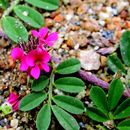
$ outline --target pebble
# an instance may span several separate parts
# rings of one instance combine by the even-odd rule
[[[64,39],[63,38],[59,38],[57,42],[53,45],[53,48],[56,49],[60,48],[60,47],[62,44]]]
[[[120,17],[125,20],[126,20],[126,19],[128,15],[128,11],[126,10],[122,10],[120,13]]]
[[[65,18],[66,18],[67,21],[70,21],[73,16],[73,14],[67,14]]]
[[[78,50],[79,48],[79,44],[76,44],[74,47],[75,50]]]
[[[70,4],[75,7],[77,7],[82,4],[82,1],[80,0],[70,0]]]
[[[85,128],[85,124],[83,122],[79,122],[79,125],[81,128]]]
[[[55,16],[54,21],[59,23],[63,21],[64,19],[64,17],[60,14],[59,14]]]
[[[11,120],[11,124],[10,122],[11,127],[16,128],[18,127],[18,121],[19,123],[18,119],[15,119]]]
[[[100,55],[93,50],[94,49],[88,49],[90,50],[86,49],[88,50],[80,50],[79,53],[79,59],[81,63],[81,67],[86,70],[98,70],[100,66]]]
[[[63,2],[65,5],[69,4],[69,0],[63,0]]]
[[[84,27],[82,28],[88,31],[92,31],[90,32],[95,31],[99,31],[100,29],[99,25],[98,24],[95,20],[90,20],[92,21],[88,21],[84,23],[83,22],[81,26]]]
[[[54,21],[52,19],[48,18],[46,18],[45,21],[45,26],[50,27],[52,27],[54,25]]]
[[[102,20],[106,20],[110,18],[111,17],[109,13],[104,12],[100,12],[99,14],[99,18]]]
[[[107,65],[107,57],[103,56],[101,56],[101,66],[103,67]]]
[[[114,35],[113,31],[109,30],[105,30],[101,32],[103,37],[109,40],[112,39],[113,39],[113,33]]]
[[[69,48],[73,48],[74,46],[73,40],[71,38],[68,38],[67,42],[66,40],[66,43]]]
[[[129,2],[127,1],[119,0],[117,3],[117,11],[120,12],[125,8],[128,7],[129,9]]]

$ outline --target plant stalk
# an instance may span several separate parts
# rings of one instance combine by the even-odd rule
[[[48,91],[49,96],[48,101],[49,105],[53,104],[52,103],[51,101],[52,97],[52,93],[54,81],[54,71],[52,70],[50,78],[49,90]]]
[[[13,1],[12,1],[8,9],[7,7],[7,10],[5,10],[2,16],[3,17],[9,14],[13,9],[20,1],[21,0],[15,0]]]

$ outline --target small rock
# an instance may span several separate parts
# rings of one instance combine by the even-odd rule
[[[16,128],[18,127],[18,119],[15,119],[11,120],[11,124],[10,122],[11,127]]]
[[[75,7],[77,7],[82,4],[82,1],[80,0],[70,0],[70,4]]]
[[[113,120],[109,120],[105,122],[102,123],[108,128],[109,129],[110,129],[114,128],[114,124]]]
[[[120,11],[124,9],[124,8],[129,7],[129,3],[130,2],[126,1],[119,0],[119,2],[117,2],[117,8],[118,12],[122,12]]]
[[[71,38],[68,38],[67,42],[66,40],[66,43],[69,48],[73,48],[74,46],[73,40]]]
[[[71,14],[67,14],[66,17],[65,17],[67,21],[70,21],[73,16],[72,12]]]
[[[18,78],[19,83],[22,84],[22,85],[27,83],[27,74],[25,73],[21,73]]]
[[[120,13],[120,17],[125,20],[126,20],[126,19],[128,15],[128,11],[126,10],[122,10]]]
[[[60,10],[56,10],[56,11],[51,13],[50,16],[52,18],[54,18],[56,15],[60,14]]]
[[[79,44],[76,44],[74,47],[75,50],[78,50],[79,48]]]
[[[90,31],[99,31],[100,29],[99,25],[98,24],[95,20],[90,20],[92,21],[88,21],[82,24],[82,27],[87,30]]]
[[[100,55],[93,50],[94,49],[90,49],[88,50],[80,50],[79,55],[79,59],[81,63],[81,67],[85,69],[86,70],[98,70],[100,66]]]
[[[63,21],[64,19],[64,17],[60,14],[59,14],[55,16],[54,21],[58,22],[59,23]]]
[[[9,41],[3,38],[1,38],[0,41],[0,47],[6,48],[5,47],[9,46]]]
[[[69,0],[63,0],[63,2],[66,6],[69,2]]]
[[[54,44],[53,48],[56,49],[60,48],[60,47],[63,42],[63,38],[59,38],[57,42]]]
[[[27,123],[28,123],[28,118],[26,116],[22,118],[21,121]]]
[[[130,28],[130,21],[126,21],[125,24],[126,28]]]
[[[110,18],[110,14],[105,12],[100,12],[99,14],[99,18],[103,20],[109,19]]]
[[[10,68],[14,68],[15,66],[15,62],[11,56],[9,54],[8,59],[8,61]]]
[[[104,66],[102,67],[106,66],[107,62],[107,58],[105,56],[101,56],[101,66]]]
[[[54,24],[53,20],[49,18],[46,18],[45,21],[46,26],[48,27],[52,27]]]

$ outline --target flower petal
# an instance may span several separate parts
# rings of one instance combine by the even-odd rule
[[[58,33],[56,32],[49,34],[47,38],[46,39],[46,43],[49,45],[47,46],[52,46],[54,42],[58,40]]]
[[[11,54],[12,58],[15,60],[19,59],[19,60],[24,56],[24,52],[21,48],[17,47],[16,47],[12,49]]]
[[[22,71],[27,71],[28,69],[28,64],[26,62],[26,57],[25,57],[21,60],[20,69]]]
[[[42,62],[46,63],[50,61],[51,57],[49,53],[47,51],[43,50],[42,55]]]
[[[12,108],[13,106],[13,111],[17,111],[19,108],[20,101],[18,101],[14,104],[13,104]]]
[[[46,40],[53,41],[59,40],[58,39],[58,33],[56,32],[52,32],[54,33],[50,33],[47,38]]]
[[[33,78],[38,79],[40,75],[40,70],[37,64],[36,66],[31,69],[30,74]]]
[[[48,28],[44,27],[45,28],[42,28],[39,30],[40,38],[44,38],[47,34],[48,32]]]
[[[26,63],[29,65],[27,66],[31,66],[31,67],[35,65],[35,58],[36,50],[33,50],[29,52],[26,57]]]
[[[11,104],[12,104],[20,97],[18,95],[12,92],[11,94],[10,92],[9,98],[6,100]]]
[[[35,30],[32,30],[31,32],[34,37],[39,37],[39,32]]]
[[[45,71],[45,72],[49,72],[50,71],[50,67],[47,65],[49,64],[43,63],[41,64],[40,65],[41,69]]]

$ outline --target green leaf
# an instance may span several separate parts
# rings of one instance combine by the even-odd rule
[[[90,97],[94,104],[95,105],[99,108],[97,109],[100,109],[102,112],[107,113],[108,111],[108,107],[106,95],[104,91],[102,91],[104,90],[99,87],[95,86],[93,86],[90,91]]]
[[[85,109],[83,103],[79,100],[73,97],[69,96],[62,96],[58,95],[53,97],[53,101],[60,107],[61,107],[71,113],[75,114],[79,114],[83,113]]]
[[[130,130],[130,119],[127,119],[123,121],[118,124],[117,128],[120,130]]]
[[[51,109],[49,105],[47,104],[45,104],[38,113],[36,120],[36,126],[38,130],[48,130],[49,124],[50,126],[51,118]]]
[[[41,92],[42,93],[33,93],[29,94],[22,98],[22,101],[21,99],[19,107],[21,111],[28,111],[33,109],[39,105],[39,104],[43,102],[43,100],[45,100],[47,96],[47,94],[45,94]]]
[[[126,71],[120,59],[118,58],[116,53],[114,53],[108,57],[108,65],[111,70],[115,73],[117,73],[119,70],[123,73],[121,74],[126,74]]]
[[[80,70],[81,67],[80,62],[79,60],[74,58],[69,58],[71,59],[66,60],[59,64],[57,68],[56,67],[56,72],[60,74],[71,74],[76,72]]]
[[[122,35],[120,43],[120,49],[123,61],[124,61],[125,65],[130,66],[130,31],[125,31]]]
[[[84,90],[85,85],[83,81],[81,79],[74,77],[63,77],[65,78],[60,78],[55,81],[55,85],[57,88],[66,92],[77,93],[82,91],[83,90]]]
[[[110,119],[100,110],[100,109],[92,107],[88,107],[87,110],[86,114],[92,119],[98,122],[104,122]]]
[[[4,31],[8,36],[9,38],[16,42],[22,41],[27,42],[28,40],[28,33],[26,29],[22,23],[17,19],[13,17],[9,16],[6,16],[2,18],[2,27]]]
[[[38,28],[42,27],[44,23],[44,21],[43,17],[39,12],[28,6],[23,5],[19,5],[15,7],[14,10],[15,14],[21,19],[28,24],[33,27]]]
[[[123,93],[124,89],[123,85],[120,79],[116,79],[112,81],[109,88],[108,95],[108,104],[109,110],[111,110],[115,108],[115,107],[118,103]]]
[[[49,81],[48,77],[44,76],[41,76],[38,80],[34,80],[33,84],[32,85],[32,90],[36,92],[42,91],[47,85],[48,85]]]
[[[116,119],[120,119],[130,116],[130,98],[127,99],[118,106],[114,113],[115,120]]]
[[[49,11],[54,10],[58,9],[59,4],[59,0],[24,0],[27,2],[33,5],[34,6],[47,10],[51,10]]]
[[[0,0],[0,8],[6,9],[8,6],[8,0]]]
[[[55,105],[53,107],[52,105],[52,110],[58,121],[65,130],[79,130],[80,129],[76,120],[69,114],[59,107]]]

